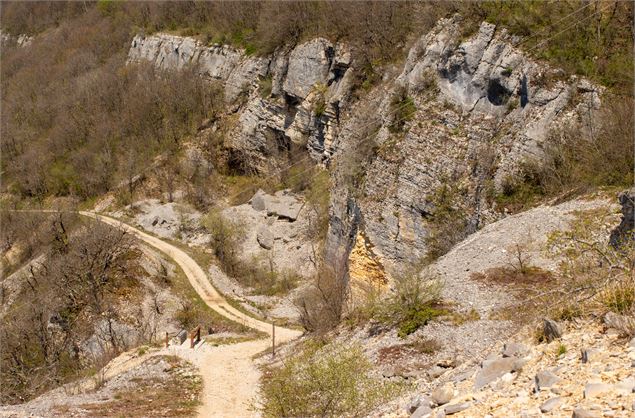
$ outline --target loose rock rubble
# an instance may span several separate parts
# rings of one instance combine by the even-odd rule
[[[626,339],[596,323],[590,322],[579,322],[559,327],[562,333],[561,339],[535,344],[528,336],[516,335],[517,341],[510,341],[483,361],[474,379],[456,380],[451,377],[464,373],[475,366],[460,367],[434,380],[427,386],[431,392],[421,391],[402,411],[380,415],[385,416],[418,418],[451,416],[462,417],[575,417],[635,417],[635,340]],[[453,392],[452,400],[442,396]]]

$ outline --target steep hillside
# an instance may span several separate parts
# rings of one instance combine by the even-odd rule
[[[129,233],[94,222],[87,222],[72,214],[49,214],[21,212],[2,212],[3,276],[0,282],[2,302],[0,331],[2,340],[1,374],[3,384],[2,403],[23,402],[50,389],[93,372],[122,352],[141,345],[163,343],[166,333],[173,336],[183,329],[189,329],[199,324],[214,332],[241,330],[238,325],[223,320],[200,305],[181,271],[156,252],[138,243]]]
[[[117,415],[130,403],[149,404],[149,398],[183,393],[190,401],[157,405],[153,415],[372,416],[533,416],[546,407],[557,417],[581,408],[613,416],[630,414],[627,340],[633,337],[633,191],[620,194],[622,225],[614,196],[633,185],[633,5],[627,1],[496,2],[187,2],[3,3],[0,17],[2,165],[0,196],[2,248],[0,290],[2,400],[6,414]],[[563,381],[550,404],[544,391],[530,392],[534,376],[547,369]],[[194,328],[204,337],[193,350],[175,339],[163,349],[164,333],[185,337]],[[601,350],[597,366],[580,366],[571,351]],[[608,384],[607,397],[592,403],[580,384]],[[275,332],[286,343],[270,356],[261,355]],[[202,390],[191,366],[166,356],[175,354],[199,369]],[[76,385],[81,389],[67,400],[60,395]],[[123,391],[134,386],[142,391],[138,398]]]

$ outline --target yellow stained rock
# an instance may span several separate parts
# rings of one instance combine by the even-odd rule
[[[350,254],[349,259],[349,271],[351,287],[353,291],[353,296],[362,291],[372,290],[381,292],[385,290],[389,278],[382,265],[374,254],[370,245],[366,240],[362,232],[358,232],[356,239],[355,245]]]

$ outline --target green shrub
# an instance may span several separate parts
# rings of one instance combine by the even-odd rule
[[[586,193],[598,188],[607,186],[624,188],[632,186],[635,160],[632,140],[634,133],[633,100],[627,99],[607,102],[605,106],[586,126],[576,123],[554,129],[550,134],[545,146],[543,158],[523,161],[517,174],[506,178],[502,185],[502,191],[494,198],[500,207],[513,212],[522,211],[548,198]]]
[[[241,263],[240,268],[236,269],[234,278],[243,285],[251,288],[254,294],[272,296],[277,295],[279,296],[287,294],[297,286],[300,278],[298,274],[290,270],[280,271],[275,270],[270,258],[268,265],[264,260],[255,257],[249,262]]]
[[[303,327],[309,332],[320,334],[330,331],[340,323],[349,293],[348,285],[343,278],[338,276],[333,268],[323,264],[320,267],[314,278],[312,285],[308,288],[296,299],[295,303],[299,313],[299,320]]]
[[[499,210],[506,210],[512,213],[520,212],[540,201],[545,195],[541,170],[542,170],[538,163],[532,163],[526,162],[521,165],[520,171],[515,176],[508,176],[503,180],[500,193],[495,194],[494,198]]]
[[[243,234],[243,226],[225,218],[218,209],[212,209],[202,220],[202,225],[208,230],[211,235],[211,240],[210,244],[214,254],[218,260],[222,269],[230,276],[238,276],[241,272],[241,263],[238,256],[240,241]]]
[[[115,189],[123,182],[143,172],[154,162],[153,158],[167,150],[185,136],[195,133],[201,122],[214,115],[222,102],[220,88],[195,76],[193,70],[171,71],[158,70],[147,64],[126,64],[126,52],[130,46],[130,29],[119,12],[126,6],[118,2],[103,2],[99,5],[86,6],[87,12],[74,18],[56,22],[61,26],[33,39],[28,48],[9,48],[3,51],[1,74],[2,81],[3,137],[11,140],[2,141],[3,179],[24,197],[43,198],[52,195],[71,195],[87,199]],[[107,6],[115,11],[104,14],[96,10]]]
[[[370,376],[371,364],[364,355],[360,347],[355,346],[335,345],[323,346],[311,341],[299,355],[287,359],[281,367],[272,369],[265,374],[261,386],[262,403],[261,408],[264,417],[355,417],[364,415],[380,404],[398,393],[399,386],[374,379]]]
[[[398,337],[404,338],[436,318],[443,316],[449,313],[441,304],[441,293],[443,285],[436,277],[432,276],[426,271],[418,275],[414,269],[403,274],[397,274],[394,280],[394,290],[389,296],[382,296],[381,290],[369,288],[361,302],[346,314],[346,321],[349,326],[355,327],[373,320],[397,328]]]
[[[180,327],[185,329],[189,331],[192,328],[197,325],[198,315],[195,308],[192,304],[188,302],[184,302],[179,308],[176,312],[174,318],[179,323]]]
[[[398,335],[403,338],[412,333],[432,320],[446,313],[446,311],[439,306],[441,297],[442,284],[436,277],[432,277],[425,271],[421,276],[415,272],[408,272],[402,275],[398,275],[395,279],[394,295],[387,302],[388,311],[383,312],[384,320],[395,323],[398,328]]]
[[[326,108],[326,102],[322,99],[323,100],[319,100],[316,102],[313,110],[316,117],[320,117],[325,114]]]
[[[268,75],[260,78],[258,82],[260,95],[263,99],[265,99],[271,96],[272,88],[272,75]]]
[[[513,34],[523,37],[522,48],[539,58],[547,60],[555,67],[562,68],[569,73],[573,73],[592,78],[609,87],[616,87],[618,91],[632,91],[633,69],[633,50],[632,46],[633,26],[633,6],[631,2],[606,2],[603,7],[592,6],[579,10],[582,4],[578,1],[484,1],[480,2],[464,2],[459,7],[469,22],[475,20],[479,23],[483,20],[505,27]],[[569,27],[573,21],[582,21],[573,27]]]
[[[588,126],[571,125],[555,130],[551,133],[546,151],[546,162],[542,167],[540,182],[545,194],[552,195],[573,189],[583,191],[602,186],[631,187],[633,180],[633,167],[635,163],[633,141],[635,122],[633,112],[633,99],[609,100],[594,119],[588,122]]]
[[[410,308],[401,312],[403,316],[398,327],[398,335],[400,338],[404,338],[418,330],[419,328],[428,324],[432,320],[444,314],[444,310],[439,309],[423,305],[422,306]]]
[[[433,93],[437,93],[439,88],[438,89],[437,77],[434,70],[430,68],[425,69],[427,70],[422,71],[418,80],[416,84],[416,88],[418,93],[424,93],[428,92]]]
[[[407,91],[404,87],[395,92],[390,102],[390,110],[392,114],[392,121],[388,127],[389,131],[392,133],[398,133],[402,132],[407,122],[413,119],[417,109],[413,99],[407,94]]]
[[[312,214],[309,218],[309,227],[307,230],[307,234],[314,239],[324,240],[328,231],[329,221],[329,215],[330,193],[331,186],[330,181],[330,173],[326,170],[321,170],[311,178],[311,182],[308,188],[305,192],[305,196],[308,207]]]

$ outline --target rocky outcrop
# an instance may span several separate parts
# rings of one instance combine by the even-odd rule
[[[522,332],[514,338],[523,338],[523,357],[515,359],[525,364],[514,372],[511,364],[514,357],[501,358],[496,351],[483,363],[483,367],[496,364],[500,369],[485,386],[477,384],[482,376],[481,368],[474,378],[460,379],[454,376],[473,375],[466,370],[473,370],[474,364],[467,363],[429,382],[419,382],[417,393],[404,398],[399,407],[410,416],[444,416],[455,410],[453,405],[465,405],[465,416],[476,417],[538,417],[542,416],[577,417],[631,417],[635,411],[633,396],[635,385],[633,374],[635,363],[635,342],[631,345],[617,335],[608,333],[596,322],[581,320],[566,329],[561,340],[536,344],[529,332]],[[583,362],[579,353],[585,349],[591,349],[598,354],[593,363]],[[452,392],[451,400],[444,397],[437,402],[432,394],[449,394],[451,388]],[[387,416],[405,416],[400,414],[390,415],[388,410],[381,410]],[[415,414],[419,407],[426,414]],[[447,388],[447,392],[439,388]]]
[[[532,60],[522,53],[520,39],[489,23],[482,23],[477,33],[465,40],[462,35],[462,18],[456,16],[440,20],[434,30],[415,41],[399,74],[393,77],[388,71],[382,82],[354,101],[353,96],[356,63],[348,47],[319,38],[262,57],[250,56],[240,49],[219,45],[206,46],[194,39],[162,34],[134,37],[129,54],[129,62],[149,61],[161,68],[193,67],[203,77],[223,83],[229,114],[223,120],[232,169],[245,172],[278,173],[291,147],[306,147],[311,158],[332,168],[331,220],[324,256],[346,275],[349,253],[354,246],[358,230],[362,229],[379,263],[388,268],[412,262],[426,255],[431,222],[438,210],[433,196],[442,184],[450,184],[450,199],[462,218],[460,235],[473,232],[501,216],[493,207],[492,193],[514,179],[523,161],[541,158],[550,128],[580,118],[599,106],[601,89],[582,79],[564,76],[562,72]]]
[[[377,155],[366,168],[362,190],[355,190],[355,202],[363,219],[364,231],[382,262],[391,267],[414,261],[427,254],[426,240],[435,211],[434,192],[444,184],[449,186],[451,203],[465,216],[465,234],[476,230],[501,216],[492,210],[491,195],[516,175],[521,164],[528,159],[540,159],[549,129],[599,106],[600,89],[575,77],[564,80],[559,71],[528,59],[515,45],[519,41],[504,30],[487,23],[482,24],[477,34],[466,40],[461,39],[461,18],[457,16],[450,19],[442,19],[432,32],[420,38],[410,50],[402,72],[393,82],[379,87],[364,100],[371,101],[378,97],[373,119],[380,125],[373,138]],[[352,159],[359,147],[347,147],[346,143],[355,143],[357,130],[346,128],[366,116],[357,105],[342,126],[337,140],[335,160],[342,162]],[[395,118],[404,116],[394,100],[404,95],[410,97],[416,108],[414,115],[403,122],[403,129],[395,130]],[[334,204],[335,217],[346,210],[346,206]],[[334,194],[346,193],[342,188]]]
[[[249,202],[254,210],[261,211],[266,211],[266,215],[282,220],[286,220],[293,223],[297,218],[303,206],[302,202],[299,201],[286,190],[276,192],[274,195],[269,195],[259,189]]]
[[[621,208],[622,216],[621,223],[611,232],[610,243],[613,247],[618,247],[626,242],[632,242],[635,238],[635,234],[632,232],[635,227],[635,187],[629,190],[624,192],[619,195],[619,202],[623,208]]]
[[[331,144],[337,135],[340,114],[349,104],[353,80],[351,54],[346,45],[334,45],[324,38],[317,38],[288,50],[280,50],[267,57],[248,56],[243,50],[224,45],[205,45],[193,38],[161,34],[150,36],[137,35],[133,40],[128,56],[129,63],[150,62],[159,68],[176,70],[191,66],[201,77],[222,83],[226,101],[234,106],[232,112],[240,111],[236,125],[229,132],[226,144],[234,154],[233,158],[239,160],[245,169],[260,172],[270,172],[277,168],[275,157],[289,150],[292,143],[306,145],[311,156],[318,161],[328,159],[332,152]]]

